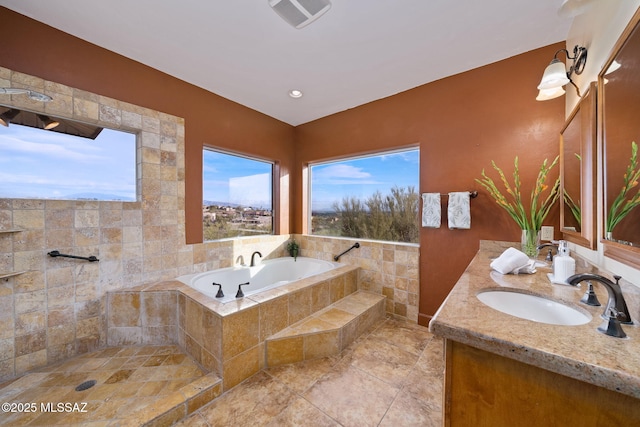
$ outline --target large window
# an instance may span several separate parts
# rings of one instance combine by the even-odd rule
[[[13,198],[111,200],[136,201],[136,135],[63,119],[52,118],[25,111],[0,107],[0,182],[0,198]],[[56,121],[57,125],[51,130],[42,129],[44,119]]]
[[[273,167],[272,163],[206,149],[203,153],[203,229],[205,241],[236,237],[266,234],[273,234],[272,184],[273,180]]]
[[[311,232],[315,235],[340,236],[388,241],[419,243],[419,224],[418,220],[419,200],[418,188],[419,180],[419,149],[411,149],[311,165]]]

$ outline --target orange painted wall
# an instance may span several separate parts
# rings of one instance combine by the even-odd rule
[[[280,214],[278,231],[283,234],[303,231],[303,191],[302,168],[307,162],[403,147],[418,144],[421,150],[420,192],[444,192],[479,189],[481,195],[472,201],[472,230],[421,229],[421,281],[420,322],[425,324],[443,300],[477,250],[479,239],[519,240],[519,228],[474,181],[493,159],[510,175],[514,156],[518,154],[524,183],[533,181],[542,160],[558,154],[558,133],[564,121],[564,98],[543,102],[535,102],[536,88],[542,72],[561,44],[553,45],[432,83],[294,128],[286,124],[136,62],[0,7],[0,66],[185,118],[186,146],[186,213],[187,243],[201,242],[202,147],[206,144],[279,162],[279,175],[283,190],[277,197]],[[558,213],[555,209],[546,222],[557,226]],[[524,190],[527,195],[531,188],[525,185]]]
[[[216,147],[265,159],[279,162],[280,174],[286,184],[293,159],[293,127],[289,125],[166,74],[4,8],[0,8],[0,66],[148,108],[185,118],[186,170],[186,227],[187,243],[202,242],[202,150],[204,145]],[[281,233],[289,233],[289,188],[287,184],[283,195],[276,195],[283,216],[275,219]]]
[[[479,190],[480,196],[471,202],[472,230],[449,230],[445,224],[439,229],[422,228],[420,238],[420,323],[425,324],[435,312],[476,252],[481,239],[519,241],[521,232],[516,224],[475,181],[480,175],[483,168],[491,168],[492,159],[511,176],[514,157],[519,156],[523,183],[533,182],[544,158],[553,158],[558,154],[559,132],[564,122],[564,97],[544,102],[535,101],[539,80],[544,69],[561,43],[536,50],[502,61],[450,77],[377,101],[296,127],[296,166],[315,161],[419,144],[420,150],[420,191],[447,193],[453,191]],[[302,221],[303,191],[299,180],[295,180],[294,230],[298,232],[305,229]],[[546,223],[555,226],[558,235],[558,209],[550,213]],[[524,194],[529,195],[531,186],[523,185]],[[295,174],[302,174],[301,168]]]

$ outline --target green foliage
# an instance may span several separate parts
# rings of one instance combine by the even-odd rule
[[[402,188],[396,186],[391,189],[391,194],[384,195],[379,191],[363,200],[353,196],[344,197],[341,202],[333,205],[336,214],[332,217],[328,215],[319,216],[314,214],[313,222],[314,234],[328,235],[388,241],[419,243],[419,222],[418,218],[419,204],[419,196],[414,187]]]

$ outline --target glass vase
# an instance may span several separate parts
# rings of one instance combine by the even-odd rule
[[[532,259],[538,256],[538,247],[540,244],[540,230],[522,230],[521,239],[521,250]]]

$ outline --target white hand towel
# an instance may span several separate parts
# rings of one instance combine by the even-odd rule
[[[471,222],[470,211],[470,196],[469,192],[454,192],[449,193],[448,208],[448,224],[450,229],[470,229]]]
[[[508,274],[527,266],[530,260],[526,254],[514,248],[511,247],[506,250],[497,258],[491,262],[490,267],[502,274]]]
[[[422,226],[424,227],[439,228],[441,224],[441,198],[439,193],[423,193],[422,196],[423,201],[422,214]]]

